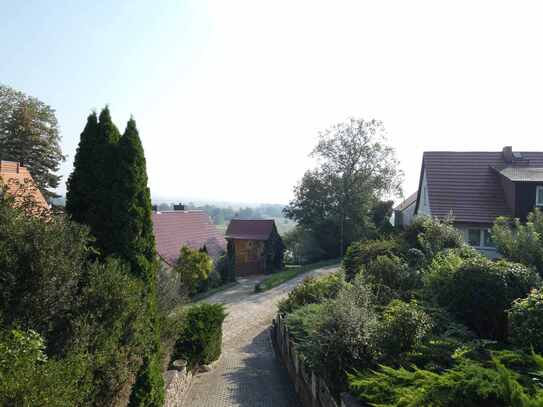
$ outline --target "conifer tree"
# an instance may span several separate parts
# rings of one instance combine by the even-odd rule
[[[161,406],[163,402],[163,383],[159,368],[160,362],[159,328],[156,316],[156,275],[158,268],[152,222],[152,208],[143,147],[141,143],[135,121],[132,117],[128,123],[124,134],[118,144],[115,164],[117,168],[114,188],[116,192],[112,201],[112,222],[114,226],[112,230],[111,248],[114,253],[129,263],[133,274],[144,281],[146,289],[145,297],[148,311],[149,331],[147,339],[146,354],[136,380],[130,402],[130,406]]]
[[[96,177],[94,163],[94,150],[98,142],[98,119],[96,113],[94,112],[88,116],[86,125],[80,136],[80,141],[76,153],[74,163],[74,168],[67,182],[66,210],[71,216],[74,221],[81,223],[88,223],[88,215],[94,211],[96,203],[93,196],[98,178]]]
[[[156,257],[155,243],[152,225],[152,209],[150,193],[148,186],[148,182],[144,152],[139,136],[135,121],[131,118],[128,123],[124,134],[118,143],[116,161],[116,180],[114,185],[115,193],[113,201],[112,220],[114,227],[112,233],[112,251],[130,263],[133,272],[137,277],[141,278],[148,284],[154,284],[155,278],[154,273]]]
[[[146,305],[146,330],[139,339],[144,346],[144,350],[141,356],[143,362],[137,374],[130,401],[130,406],[161,406],[163,402],[163,381],[160,370],[160,356],[159,327],[156,308],[156,275],[158,268],[151,216],[152,210],[144,152],[139,136],[135,121],[131,118],[122,137],[112,121],[107,106],[100,114],[98,122],[95,114],[90,115],[82,135],[74,165],[74,170],[68,181],[67,210],[74,220],[89,225],[102,258],[113,256],[125,261],[130,267],[131,274],[145,282],[142,298]]]
[[[95,112],[89,116],[86,127],[82,133],[74,164],[74,169],[68,181],[66,209],[75,221],[88,225],[96,239],[96,246],[104,257],[115,253],[111,240],[114,226],[112,222],[112,205],[115,200],[116,158],[117,144],[120,138],[120,133],[112,121],[107,105],[100,113],[98,123]]]

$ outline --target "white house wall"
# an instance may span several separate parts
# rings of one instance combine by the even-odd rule
[[[420,215],[424,215],[431,216],[431,213],[428,192],[428,186],[427,184],[426,169],[423,174],[423,176],[421,190],[419,197],[420,200],[417,214]]]

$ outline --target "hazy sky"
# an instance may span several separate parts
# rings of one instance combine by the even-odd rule
[[[543,8],[540,1],[325,1],[274,0],[114,1],[22,1],[0,0],[0,82],[38,97],[56,109],[63,137],[62,147],[68,158],[61,173],[69,174],[81,130],[90,111],[109,104],[114,120],[122,131],[131,113],[136,119],[145,148],[153,197],[186,197],[225,201],[286,203],[292,197],[292,187],[312,163],[307,156],[315,143],[318,131],[351,116],[382,119],[405,174],[405,193],[416,190],[423,150],[499,150],[506,144],[517,150],[543,150]]]

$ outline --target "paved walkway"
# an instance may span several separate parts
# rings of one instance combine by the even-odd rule
[[[284,297],[307,276],[327,274],[338,269],[334,267],[325,267],[305,274],[263,293],[254,293],[254,286],[262,277],[241,279],[238,285],[209,297],[205,301],[215,303],[225,303],[228,314],[223,326],[223,349],[222,356],[216,368],[210,372],[197,375],[193,380],[191,389],[185,398],[184,407],[294,407],[300,406],[293,387],[289,382],[286,372],[275,357],[269,333],[271,321],[275,315],[277,302]]]

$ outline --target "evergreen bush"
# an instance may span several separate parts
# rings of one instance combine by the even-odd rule
[[[462,360],[456,367],[440,372],[434,372],[422,369],[396,369],[382,365],[379,371],[364,373],[348,374],[351,392],[365,403],[387,407],[401,406],[408,407],[430,406],[443,407],[469,407],[492,406],[538,407],[543,405],[543,390],[537,386],[532,384],[524,387],[519,381],[518,374],[507,367],[495,357],[492,363],[486,364],[470,360]],[[539,374],[543,374],[543,364],[538,366]]]
[[[176,342],[174,349],[173,359],[183,359],[187,361],[190,369],[201,364],[208,364],[218,359],[221,353],[222,339],[222,324],[227,315],[222,304],[211,304],[204,303],[191,306],[186,312],[183,317],[183,321],[180,335]]]

